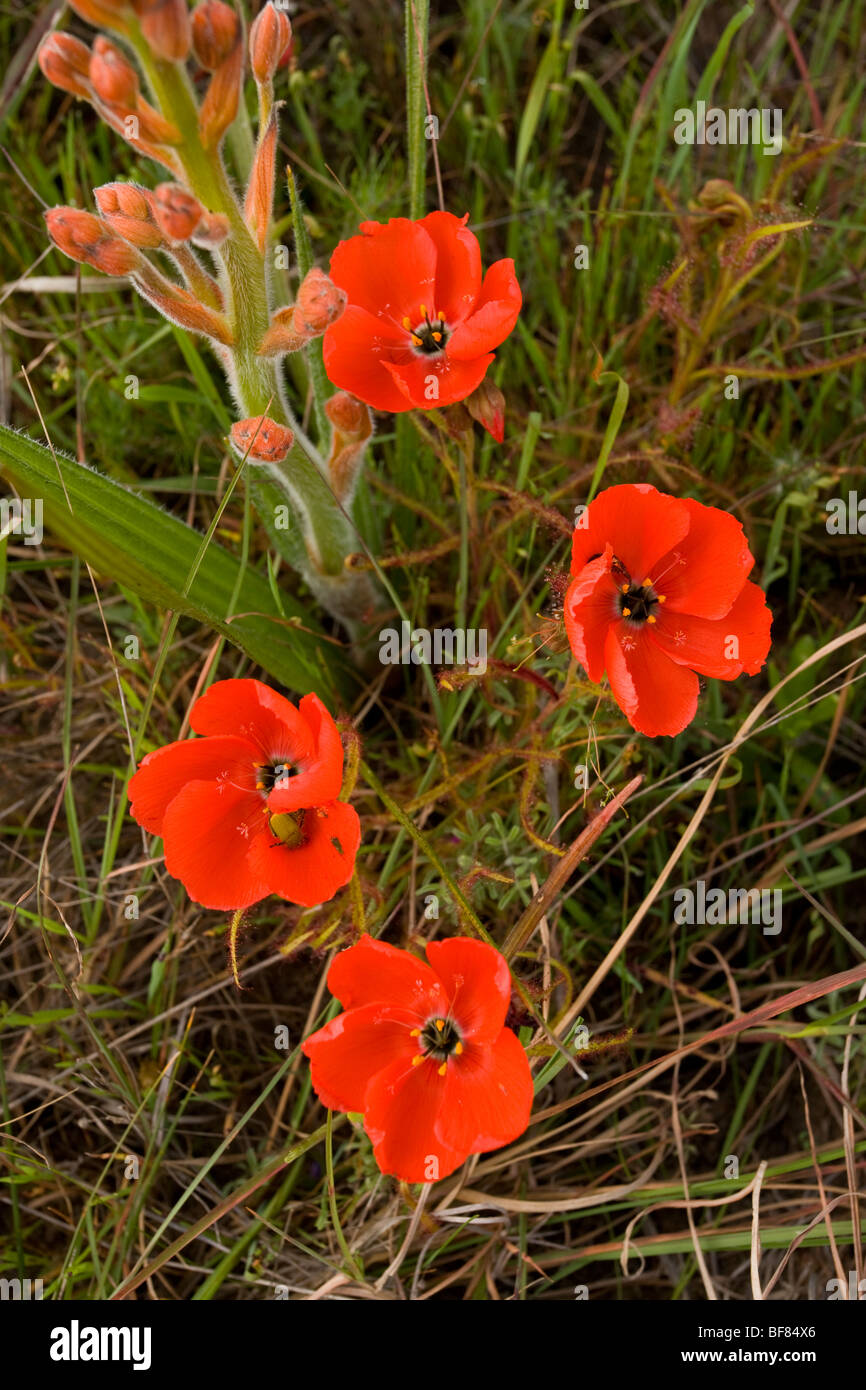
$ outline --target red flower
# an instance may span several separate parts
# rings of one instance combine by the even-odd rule
[[[514,1032],[503,1026],[510,998],[510,974],[503,955],[476,939],[456,937],[427,945],[428,965],[413,955],[365,935],[357,944],[337,955],[330,969],[327,984],[347,1010],[306,1040],[302,1050],[311,1060],[312,1085],[327,1108],[362,1113],[380,1170],[408,1182],[432,1181],[452,1173],[469,1154],[489,1151],[511,1142],[527,1128],[534,1091],[527,1057]]]
[[[769,649],[772,617],[760,587],[746,578],[754,563],[741,524],[725,511],[661,493],[650,485],[623,485],[606,489],[582,512],[574,532],[570,583],[564,603],[565,626],[571,649],[591,680],[599,682],[606,670],[613,696],[634,728],[648,736],[679,734],[695,716],[699,686],[696,672],[728,681],[761,670]]]
[[[205,737],[172,743],[147,755],[128,785],[132,815],[145,830],[163,838],[167,871],[183,883],[191,898],[205,907],[224,910],[248,907],[272,893],[306,907],[329,900],[350,879],[360,839],[360,823],[354,808],[337,799],[342,785],[343,753],[339,730],[317,695],[308,693],[297,706],[255,679],[217,681],[194,705],[190,717],[191,728]]]
[[[493,359],[493,351],[513,330],[523,301],[510,258],[492,264],[482,281],[479,243],[465,225],[468,219],[437,211],[415,222],[402,218],[360,224],[361,234],[338,244],[330,263],[330,279],[347,293],[348,306],[338,321],[329,326],[323,340],[324,364],[331,382],[377,409],[397,413],[416,407],[429,409],[462,401],[478,387]]]

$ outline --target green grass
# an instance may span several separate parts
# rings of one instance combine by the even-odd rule
[[[88,571],[50,536],[41,552],[11,541],[2,574],[4,936],[0,993],[2,1274],[44,1278],[46,1297],[99,1299],[136,1284],[141,1297],[179,1299],[301,1298],[325,1286],[338,1297],[571,1300],[578,1280],[598,1299],[705,1298],[695,1239],[718,1297],[750,1299],[751,1184],[761,1165],[761,1283],[827,1202],[863,1185],[863,977],[841,989],[821,982],[863,966],[864,646],[864,537],[827,535],[826,501],[866,485],[862,456],[866,370],[863,106],[866,8],[859,0],[797,6],[791,15],[808,82],[770,5],[506,3],[463,0],[431,14],[429,81],[445,207],[471,216],[486,262],[513,255],[525,300],[520,323],[490,369],[509,402],[504,446],[478,433],[470,460],[426,419],[379,417],[356,513],[363,536],[416,627],[485,626],[496,666],[450,690],[413,665],[371,678],[342,713],[355,721],[365,761],[353,798],[364,826],[357,893],[308,912],[272,899],[250,912],[240,940],[241,992],[227,969],[224,917],[195,907],[125,811],[130,731],[152,746],[176,737],[217,634],[187,615],[175,623],[106,570]],[[639,772],[644,781],[561,893],[513,965],[528,998],[563,1040],[582,1016],[597,1047],[546,1075],[527,1135],[433,1188],[398,1262],[419,1195],[378,1174],[362,1129],[337,1116],[330,1137],[298,1046],[330,1007],[320,986],[332,953],[363,927],[401,946],[468,929],[463,897],[499,946],[591,816]],[[205,533],[225,496],[231,404],[215,362],[123,287],[59,293],[17,285],[21,277],[75,274],[46,241],[40,210],[61,200],[92,207],[91,188],[118,176],[153,184],[154,174],[83,108],[49,88],[36,68],[3,91],[3,402],[13,425],[63,451],[150,495]],[[573,509],[599,487],[641,480],[731,511],[744,523],[774,615],[772,661],[758,677],[705,685],[695,723],[675,741],[643,739],[572,663],[559,615]],[[402,7],[329,3],[295,16],[297,70],[282,76],[282,155],[297,176],[317,264],[363,219],[407,214]],[[739,146],[678,147],[672,113],[697,101],[783,109],[786,151],[775,158]],[[776,938],[744,925],[677,927],[672,893],[702,877],[717,886],[782,888],[785,925]],[[844,1199],[793,1248],[774,1295],[823,1298],[830,1278],[854,1266],[858,1205]],[[267,538],[240,483],[219,519],[214,539],[268,583]],[[8,51],[25,51],[35,15],[19,4],[0,17]],[[715,1030],[802,988],[797,1007],[704,1042]],[[212,675],[262,674],[245,654],[222,639]],[[741,221],[713,212],[704,189],[724,178],[741,201]],[[276,585],[323,623],[304,587],[283,567]],[[313,410],[302,363],[290,372],[298,412]],[[553,1049],[530,1025],[536,1075]],[[290,243],[290,198],[280,190],[279,238]],[[431,153],[426,166],[426,207],[439,202]],[[574,790],[575,765],[590,766],[589,791]],[[725,368],[739,375],[739,398],[724,396]],[[122,658],[126,635],[139,636],[140,660]],[[273,1047],[278,1025],[289,1027],[289,1051]],[[576,246],[588,246],[589,269],[574,269]],[[125,399],[127,375],[139,377],[139,399]],[[808,222],[758,241],[751,233]],[[518,999],[513,1025],[533,1023]]]

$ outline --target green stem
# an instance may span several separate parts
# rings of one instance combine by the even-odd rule
[[[235,342],[221,359],[245,417],[267,416],[292,428],[297,441],[282,464],[252,467],[267,472],[298,517],[307,555],[301,569],[317,599],[355,635],[362,615],[379,605],[369,575],[346,570],[345,557],[361,548],[349,514],[339,505],[328,483],[325,462],[294,417],[285,394],[282,375],[275,360],[258,356],[257,348],[270,323],[270,305],[265,257],[254,241],[229,182],[218,151],[204,150],[199,137],[197,104],[184,68],[158,59],[136,29],[130,38],[159,105],[178,126],[183,140],[177,150],[190,190],[208,210],[227,217],[231,232],[218,251],[230,295],[229,318]],[[298,547],[283,548],[280,531],[265,520],[272,540],[292,565],[298,567]]]
[[[423,217],[425,204],[425,171],[427,142],[425,132],[425,89],[427,65],[429,21],[429,0],[405,0],[406,88],[409,203],[409,216],[414,219]]]

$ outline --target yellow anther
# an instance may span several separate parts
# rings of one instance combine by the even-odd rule
[[[444,1020],[440,1019],[435,1019],[435,1025],[437,1030],[441,1032],[445,1027]]]
[[[631,615],[631,609],[623,607],[622,611],[622,615],[627,617]]]
[[[415,1066],[419,1065],[424,1059],[424,1054],[416,1054],[412,1059],[412,1065]]]
[[[408,315],[403,317],[402,322],[403,326],[408,329],[411,325],[411,321]]]
[[[410,1036],[414,1038],[420,1036],[421,1032],[421,1029],[417,1028],[410,1031]]]
[[[433,332],[432,335],[433,339],[437,342],[441,341],[442,337],[442,332]]]
[[[456,1055],[461,1055],[464,1050],[462,1043],[458,1041],[455,1045],[454,1051]]]
[[[413,333],[412,336],[412,342],[417,346],[422,346],[422,339],[417,335]]]
[[[264,790],[265,785],[262,781],[257,781],[254,787],[258,790]]]
[[[656,618],[652,615],[648,615],[646,621],[651,624],[656,624]]]
[[[660,593],[657,597],[657,601],[661,604],[666,603],[666,596]]]
[[[443,1077],[446,1074],[447,1066],[445,1062],[438,1068],[438,1074]]]
[[[629,584],[623,584],[621,587],[621,591],[623,594],[628,593],[630,587]]]
[[[420,312],[422,317],[426,318],[427,314],[426,307],[424,303],[420,303]]]

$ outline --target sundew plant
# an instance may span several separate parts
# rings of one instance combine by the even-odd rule
[[[0,547],[4,802],[0,1012],[0,1289],[80,1301],[831,1301],[863,1297],[865,939],[862,897],[866,483],[862,460],[866,8],[861,1],[644,4],[301,0],[14,0],[0,18],[9,63],[1,90],[3,222]]]

